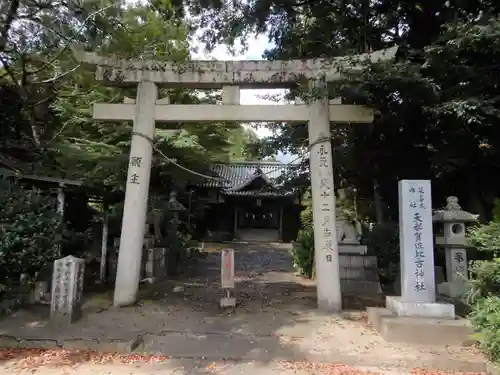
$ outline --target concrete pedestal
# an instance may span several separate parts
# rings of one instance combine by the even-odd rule
[[[401,297],[387,296],[386,299],[386,308],[397,316],[402,317],[431,318],[444,319],[455,319],[455,306],[451,304],[438,303],[434,302],[413,302],[403,301]]]
[[[462,345],[469,344],[474,330],[472,326],[468,320],[459,318],[455,319],[446,319],[426,318],[397,316],[387,308],[381,308],[371,307],[367,309],[368,321],[372,326],[386,341],[412,344],[442,346],[445,345]]]
[[[452,304],[428,302],[424,303],[402,301],[401,297],[386,297],[386,308],[367,308],[368,322],[375,328],[386,341],[426,345],[461,345],[471,341],[470,336],[473,332],[473,328],[468,320],[459,318],[455,316],[455,308]]]

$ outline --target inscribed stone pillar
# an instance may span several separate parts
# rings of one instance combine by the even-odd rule
[[[114,306],[124,306],[136,303],[140,278],[143,242],[147,208],[152,157],[152,142],[145,138],[153,139],[155,131],[155,105],[157,97],[157,87],[153,82],[141,81],[138,86],[131,147],[129,161],[123,216],[114,298]]]
[[[310,115],[308,127],[309,131],[310,159],[310,166],[313,208],[315,257],[318,309],[326,311],[340,311],[342,307],[342,302],[340,284],[339,259],[335,219],[335,199],[331,149],[328,98],[313,98],[309,105]],[[315,86],[321,89],[323,86]]]
[[[399,214],[400,236],[401,294],[401,302],[433,303],[436,299],[435,290],[434,257],[431,188],[430,180],[400,180],[399,185]]]
[[[73,322],[80,318],[83,301],[83,287],[85,260],[71,256],[67,256],[54,262],[52,281],[51,302],[51,322],[57,324],[68,324]]]

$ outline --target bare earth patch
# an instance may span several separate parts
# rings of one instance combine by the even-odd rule
[[[134,307],[118,309],[110,308],[110,294],[99,294],[88,300],[83,319],[67,327],[54,327],[49,324],[47,307],[20,311],[0,322],[0,347],[10,347],[0,350],[0,364],[7,373],[30,373],[34,371],[43,375],[76,374],[226,374],[388,374],[453,374],[454,372],[425,371],[418,368],[471,371],[471,375],[484,370],[485,359],[475,348],[419,346],[387,343],[367,324],[363,310],[367,305],[374,306],[383,301],[382,296],[345,296],[344,306],[354,311],[334,316],[320,313],[316,308],[314,284],[295,275],[287,248],[274,245],[269,247],[259,244],[235,248],[238,267],[236,273],[239,278],[237,294],[239,303],[235,311],[221,311],[217,305],[220,294],[218,253],[210,253],[189,276],[182,279],[164,281],[141,291],[142,303]],[[26,343],[39,346],[43,343],[46,349],[18,349]],[[121,354],[104,354],[118,350]]]

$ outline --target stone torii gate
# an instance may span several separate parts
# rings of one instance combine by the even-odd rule
[[[155,135],[155,122],[223,121],[230,122],[308,122],[309,136],[314,229],[318,308],[325,311],[338,311],[342,309],[341,300],[338,246],[336,237],[335,202],[330,133],[330,122],[341,123],[369,123],[373,121],[373,110],[362,106],[333,104],[327,98],[313,94],[309,104],[281,105],[240,105],[240,88],[285,88],[303,79],[309,80],[311,86],[324,89],[328,83],[339,79],[341,70],[359,69],[359,63],[368,59],[373,62],[394,59],[397,47],[372,53],[345,58],[278,61],[192,61],[181,63],[165,61],[117,60],[86,52],[76,47],[73,52],[80,62],[97,66],[96,80],[108,85],[121,86],[138,86],[136,100],[127,100],[122,104],[94,104],[94,120],[133,120],[133,129],[125,198],[114,299],[114,306],[124,306],[132,304],[137,300],[145,220],[147,209],[152,152],[152,140]],[[158,99],[158,86],[168,88],[223,89],[223,105],[170,105],[168,98]]]

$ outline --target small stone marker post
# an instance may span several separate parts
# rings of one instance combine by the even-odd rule
[[[235,284],[234,257],[234,249],[221,249],[221,288],[225,291],[226,295],[225,297],[221,298],[220,303],[221,308],[230,307],[235,307],[236,303],[236,299],[233,297],[231,297],[231,289],[234,293]]]
[[[455,319],[454,305],[436,303],[434,264],[433,228],[432,215],[431,186],[430,180],[400,180],[399,185],[399,215],[400,237],[401,287],[401,297],[386,297],[386,307],[398,316],[406,316]]]
[[[52,282],[51,303],[51,321],[57,324],[67,324],[72,323],[80,318],[83,301],[83,291],[84,271],[85,263],[84,259],[77,258],[73,256],[68,256],[54,262]]]

